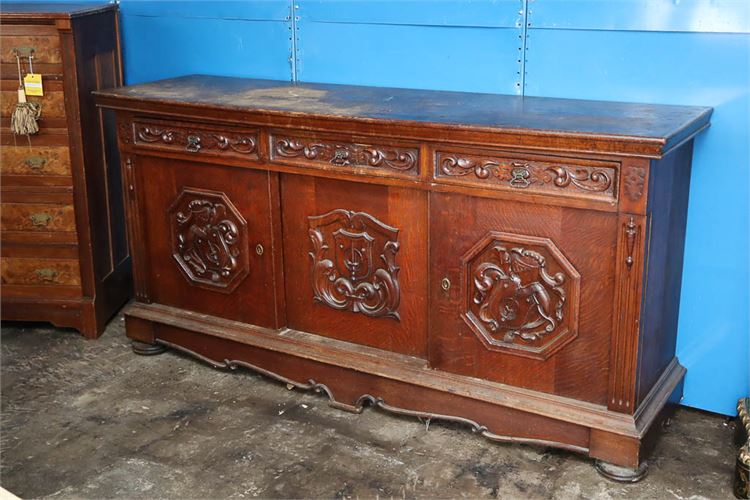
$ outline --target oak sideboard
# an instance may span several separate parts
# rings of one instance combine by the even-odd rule
[[[140,355],[175,348],[220,368],[246,367],[295,387],[324,393],[335,407],[357,412],[367,405],[407,415],[461,422],[491,440],[559,447],[596,458],[599,471],[613,479],[632,481],[644,476],[648,451],[672,405],[680,400],[685,370],[674,357],[693,138],[709,125],[711,108],[638,104],[285,82],[196,75],[96,92],[98,105],[116,110],[136,299],[126,310],[126,331]]]

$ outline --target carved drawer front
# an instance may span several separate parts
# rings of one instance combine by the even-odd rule
[[[139,147],[153,149],[194,154],[198,156],[208,155],[212,156],[231,157],[252,160],[259,160],[258,133],[257,129],[236,129],[229,127],[216,127],[205,125],[195,125],[187,123],[178,123],[156,120],[142,120],[136,119],[130,124],[123,124],[120,131],[122,141],[126,143],[132,142]]]
[[[419,148],[417,144],[395,144],[390,140],[374,138],[360,138],[350,139],[314,136],[296,132],[274,131],[269,134],[270,140],[270,155],[272,161],[316,168],[365,174],[384,175],[400,177],[412,177],[419,176]]]
[[[28,69],[28,54],[33,56],[32,64],[58,64],[62,62],[62,56],[60,48],[59,38],[56,33],[43,34],[4,34],[0,38],[0,63],[16,65],[16,54],[20,54],[23,68]],[[4,33],[10,30],[16,33],[47,31],[46,27],[32,26],[3,26]]]
[[[0,218],[0,226],[3,231],[37,231],[60,232],[76,232],[75,214],[73,205],[69,205],[34,203],[3,203]]]
[[[76,286],[80,285],[80,273],[78,260],[72,259],[49,259],[27,258],[11,258],[3,257],[2,262],[2,285],[41,285],[45,286],[56,285],[63,285]]]
[[[4,175],[39,176],[70,176],[71,172],[69,151],[68,147],[39,147],[17,146],[3,146],[0,150],[0,172]]]
[[[545,194],[558,197],[577,198],[616,203],[619,163],[567,158],[545,157],[530,155],[515,155],[505,152],[486,150],[451,150],[439,148],[433,154],[434,178],[439,183],[468,185],[519,193]]]

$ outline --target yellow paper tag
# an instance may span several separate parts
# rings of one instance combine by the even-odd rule
[[[24,86],[26,95],[31,96],[43,96],[42,75],[29,73],[24,78]]]

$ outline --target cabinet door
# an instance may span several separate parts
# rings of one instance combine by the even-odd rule
[[[278,190],[277,177],[269,172],[144,156],[136,158],[145,216],[143,220],[148,260],[147,267],[150,298],[154,302],[266,327],[280,327],[276,306],[274,271],[274,230],[272,207],[278,207]]]
[[[421,357],[426,357],[427,241],[427,193],[410,189],[301,176],[283,175],[282,180],[284,259],[288,324],[291,328],[369,346]]]
[[[598,403],[605,404],[608,378],[609,348],[613,309],[614,262],[616,243],[616,214],[446,194],[433,193],[430,205],[430,363],[435,368]]]

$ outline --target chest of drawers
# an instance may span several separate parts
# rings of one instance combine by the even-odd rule
[[[600,469],[611,477],[632,481],[642,476],[648,445],[660,419],[681,394],[684,369],[674,356],[690,167],[694,136],[707,126],[711,109],[308,84],[193,76],[96,93],[100,106],[116,110],[137,301],[126,310],[126,330],[138,353],[156,353],[166,346],[189,352],[217,367],[253,369],[296,387],[325,393],[336,407],[358,412],[368,404],[399,413],[463,422],[492,440],[558,446],[601,459]]]
[[[120,85],[122,81],[116,5],[25,4],[3,3],[0,15],[0,87],[2,91],[0,164],[2,191],[0,234],[2,241],[2,318],[13,320],[39,320],[77,329],[87,337],[98,338],[111,315],[132,295],[130,261],[126,240],[118,154],[112,113],[97,109],[90,92],[99,88]],[[41,104],[40,132],[31,136],[14,136],[10,131],[10,117],[17,101],[18,75],[16,53],[21,54],[21,69],[25,74],[29,69],[29,55],[33,57],[33,71],[42,75],[44,95],[27,99]]]

